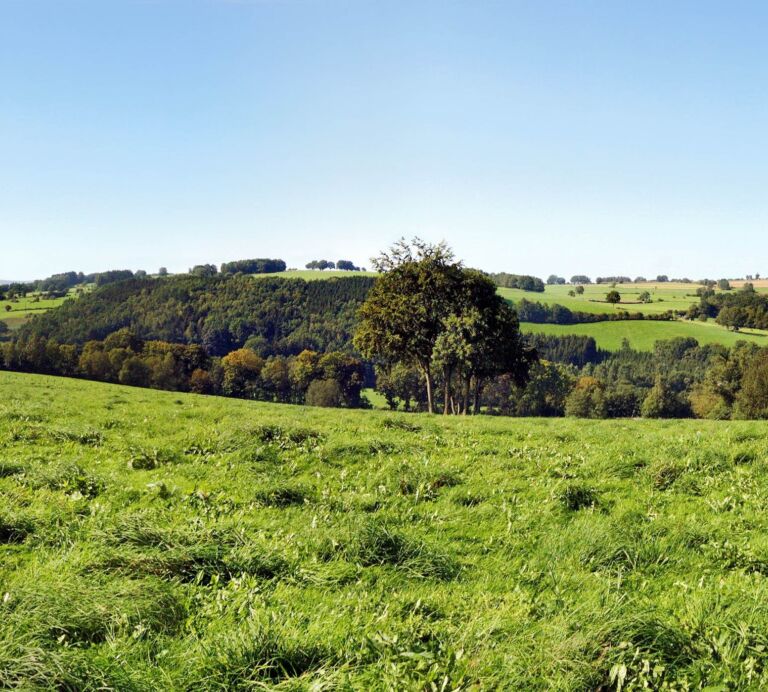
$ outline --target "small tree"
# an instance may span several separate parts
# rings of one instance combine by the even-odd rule
[[[585,291],[584,286],[582,285],[577,285],[574,290],[577,295],[583,295]]]
[[[617,304],[621,302],[621,296],[619,292],[615,290],[610,290],[606,295],[606,302],[613,304]]]

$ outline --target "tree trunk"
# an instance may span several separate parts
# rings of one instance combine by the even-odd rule
[[[467,415],[469,411],[470,401],[470,377],[464,377],[463,406],[462,415]]]
[[[427,398],[427,410],[430,414],[434,413],[433,402],[432,382],[431,373],[428,367],[422,367],[422,372],[424,376],[426,384]]]
[[[450,387],[451,371],[445,368],[443,372],[444,380],[444,406],[443,415],[449,415],[450,397]]]
[[[480,380],[476,376],[475,380],[474,387],[473,415],[477,415],[480,409]]]

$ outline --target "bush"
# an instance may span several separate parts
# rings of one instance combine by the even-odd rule
[[[343,400],[341,389],[338,383],[334,380],[315,380],[309,385],[306,395],[306,404],[311,406],[326,407],[340,407]]]

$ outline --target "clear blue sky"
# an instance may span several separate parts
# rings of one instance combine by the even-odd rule
[[[486,269],[539,274],[657,274],[719,277],[768,272],[768,9],[765,2],[580,1],[546,2],[420,0],[0,0],[0,278],[38,278],[57,271],[120,268],[183,271],[193,264],[272,255],[298,266],[313,258],[350,258],[360,263],[401,235],[447,240],[468,264]]]

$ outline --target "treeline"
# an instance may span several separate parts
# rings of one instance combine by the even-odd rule
[[[265,358],[248,348],[237,349],[222,357],[210,357],[201,346],[142,340],[131,329],[121,329],[101,341],[89,341],[83,345],[61,344],[55,340],[36,336],[0,344],[0,367],[11,370],[82,378],[105,382],[175,391],[210,394],[277,402],[355,408],[367,403],[360,395],[365,382],[365,367],[362,361],[347,353],[335,352],[322,353],[306,350],[295,356],[274,355]]]
[[[627,311],[620,311],[612,313],[589,313],[578,311],[574,311],[562,305],[529,301],[523,298],[512,303],[517,312],[520,321],[541,324],[559,324],[564,325],[603,322],[605,321],[644,320],[657,320],[666,321],[675,319],[676,315],[671,310],[664,313],[654,314],[646,314],[639,312],[631,313]]]
[[[622,418],[627,417],[737,419],[768,419],[768,348],[741,341],[731,349],[716,345],[701,346],[692,338],[682,338],[657,342],[653,352],[635,351],[626,342],[621,350],[611,353],[599,350],[591,337],[559,337],[536,335],[527,337],[529,344],[536,347],[539,358],[533,361],[526,381],[522,384],[509,375],[491,377],[483,383],[482,396],[485,414],[517,416],[570,416],[590,418]],[[425,410],[425,400],[422,382],[416,369],[400,366],[387,372],[377,371],[377,388],[393,409]]]
[[[511,274],[502,272],[500,273],[492,273],[488,275],[498,287],[511,288],[534,292],[545,292],[545,285],[542,279],[528,275]]]
[[[351,340],[356,321],[356,313],[375,281],[373,277],[355,276],[315,281],[269,277],[259,278],[238,274],[209,276],[180,275],[163,278],[131,279],[107,285],[35,318],[21,328],[19,335],[26,342],[32,337],[52,339],[62,344],[82,345],[89,341],[106,339],[109,335],[123,328],[130,328],[141,340],[200,345],[209,356],[222,356],[247,345],[262,357],[273,355],[295,355],[306,349],[321,352],[337,350],[351,352]]]
[[[335,269],[345,271],[361,271],[360,267],[356,266],[351,260],[339,260],[335,262],[327,260],[312,260],[305,265],[305,269],[325,271]]]
[[[256,258],[227,262],[222,264],[220,270],[222,274],[235,274],[239,272],[246,274],[259,274],[276,273],[285,271],[287,266],[284,260],[278,259]]]
[[[693,319],[715,318],[717,324],[736,330],[743,328],[768,329],[768,295],[757,293],[751,283],[747,283],[741,290],[727,293],[716,293],[710,289],[699,289],[700,304],[691,306],[688,312],[688,318]]]
[[[143,278],[148,275],[143,271],[134,272],[130,270],[112,270],[88,274],[72,271],[55,274],[42,280],[24,283],[14,283],[0,286],[0,294],[7,298],[22,297],[32,293],[39,292],[64,295],[72,288],[82,285],[93,284],[100,286],[132,278]]]

